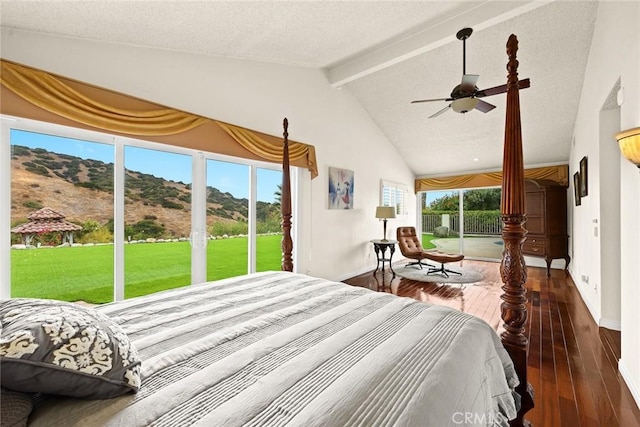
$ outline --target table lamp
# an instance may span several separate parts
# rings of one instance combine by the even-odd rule
[[[376,209],[376,218],[383,220],[384,226],[384,235],[382,241],[387,241],[386,234],[387,224],[387,220],[391,218],[396,218],[395,212],[395,208],[392,206],[378,206]]]

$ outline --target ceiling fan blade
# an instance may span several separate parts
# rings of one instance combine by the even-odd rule
[[[507,84],[486,89],[480,90],[475,94],[476,98],[481,97],[491,96],[507,92]],[[518,81],[518,85],[519,89],[524,89],[530,87],[530,79],[529,78]]]
[[[464,74],[462,77],[460,88],[461,91],[474,91],[479,77],[479,75],[468,74]]]
[[[489,103],[482,100],[478,99],[475,108],[476,109],[484,113],[486,113],[496,108],[495,105],[493,105]]]
[[[446,101],[449,99],[447,98],[436,98],[438,99],[433,99],[417,100],[411,101],[412,104],[415,103],[431,102],[438,101]]]
[[[442,109],[427,118],[434,118],[442,114],[448,110],[449,108],[450,110],[451,105],[448,105],[448,106]]]

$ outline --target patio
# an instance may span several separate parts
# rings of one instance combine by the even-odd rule
[[[466,236],[463,241],[464,245],[463,254],[467,257],[473,258],[492,259],[498,260],[502,258],[503,244],[502,238],[498,237],[472,237]],[[460,253],[459,244],[459,238],[438,238],[431,241],[440,251],[448,253]]]

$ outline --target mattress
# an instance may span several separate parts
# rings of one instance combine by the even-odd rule
[[[286,272],[263,272],[195,285],[99,306],[97,310],[115,320],[122,327],[142,358],[140,391],[101,401],[49,396],[41,398],[29,420],[32,426],[355,426],[413,426],[506,425],[516,415],[515,388],[517,380],[513,365],[494,330],[483,320],[456,310],[314,277]]]

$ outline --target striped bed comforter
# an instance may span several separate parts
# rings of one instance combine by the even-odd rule
[[[513,389],[518,382],[513,366],[496,333],[484,321],[452,309],[303,275],[283,272],[264,272],[196,285],[100,306],[99,310],[120,323],[142,356],[142,385],[138,393],[107,400],[88,401],[66,398],[47,397],[30,417],[31,426],[282,426],[413,426],[506,425],[516,414]]]

